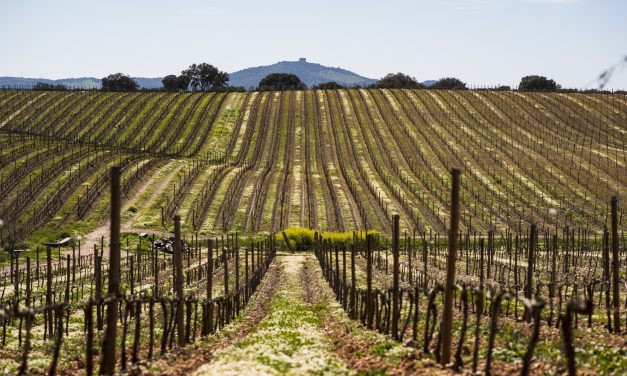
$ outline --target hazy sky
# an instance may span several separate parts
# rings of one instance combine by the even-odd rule
[[[121,72],[134,76],[153,77],[179,72],[193,62],[209,62],[229,72],[249,67],[306,57],[309,61],[348,69],[367,77],[378,78],[389,72],[404,72],[422,80],[451,76],[459,77],[470,85],[517,84],[522,76],[529,74],[547,75],[567,87],[591,87],[599,73],[627,57],[627,0],[467,0],[381,1],[273,0],[245,1],[179,0],[175,1],[145,0],[71,1],[0,0],[0,75],[51,78],[90,76],[101,77],[110,73]],[[627,64],[617,71],[608,86],[612,88],[627,88]]]

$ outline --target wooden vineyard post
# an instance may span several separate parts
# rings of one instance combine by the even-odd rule
[[[247,282],[249,278],[249,263],[248,265],[249,254],[248,256],[249,250],[247,246],[245,249],[245,276],[244,297],[244,301],[246,305],[248,301],[248,299],[249,291]]]
[[[208,253],[207,276],[207,289],[206,293],[207,305],[207,318],[206,316],[207,324],[207,333],[213,333],[213,314],[212,295],[213,283],[212,279],[213,271],[213,243],[210,238],[208,241]]]
[[[444,295],[444,302],[442,320],[442,343],[441,364],[444,365],[450,363],[451,354],[452,332],[452,321],[456,258],[459,228],[460,214],[460,170],[455,168],[451,170],[452,178],[451,207],[449,238],[449,250],[447,258],[447,271]]]
[[[619,248],[618,225],[617,210],[618,212],[618,198],[614,195],[611,200],[611,217],[612,235],[611,239],[612,245],[612,276],[613,298],[614,324],[614,333],[620,333],[620,306],[619,283]]]
[[[483,289],[485,279],[484,272],[484,240],[485,239],[481,238],[479,239],[480,245],[480,264],[479,262],[480,267],[479,276],[480,284],[480,288]]]
[[[153,281],[154,279],[153,288],[153,295],[154,297],[158,297],[159,293],[159,260],[157,251],[154,245],[154,236],[151,242],[151,247],[153,255],[152,260],[153,258],[153,272],[154,276]]]
[[[91,376],[93,373],[93,339],[94,335],[93,328],[93,304],[90,298],[87,304],[85,311],[85,317],[87,330],[86,349],[86,363],[85,367],[86,375]]]
[[[287,248],[288,248],[288,251],[293,254],[294,253],[294,249],[293,249],[289,239],[285,231],[282,231],[282,236]]]
[[[339,249],[337,245],[334,248],[335,256],[335,273],[333,274],[333,278],[335,286],[335,290],[337,299],[340,300],[341,296],[340,276],[339,261]]]
[[[103,323],[101,311],[102,286],[101,267],[101,263],[97,246],[94,243],[94,268],[95,290],[96,316],[97,326],[98,331],[101,331],[103,328]]]
[[[251,274],[254,274],[256,269],[255,264],[255,242],[251,243]]]
[[[372,234],[366,234],[367,252],[366,256],[367,262],[366,274],[367,284],[366,304],[367,314],[367,325],[368,329],[372,329],[373,325],[374,312],[372,292]]]
[[[229,288],[228,281],[229,283],[228,264],[227,250],[224,246],[224,244],[222,244],[222,260],[224,268],[224,295],[225,299],[228,296],[229,292]],[[258,261],[260,258],[260,256],[258,256]]]
[[[40,266],[39,251],[39,247],[37,247],[36,252],[36,269],[35,273],[36,279],[38,281],[38,285],[39,287],[40,271]]]
[[[408,263],[408,277],[407,279],[410,284],[413,284],[412,267],[412,256],[413,246],[415,246],[415,228],[414,231],[413,244],[411,240],[409,240],[409,245],[407,245],[407,237],[406,240],[406,251]]]
[[[426,236],[423,236],[423,242],[422,240],[423,246],[423,283],[426,288],[428,285],[428,277],[427,279],[428,271],[427,273],[428,265],[428,246],[426,238]]]
[[[240,286],[239,275],[240,270],[239,259],[239,249],[236,245],[235,248],[235,283],[234,292],[236,301],[235,304],[235,311],[237,315],[239,315],[240,307],[240,297],[239,290]]]
[[[326,239],[324,243],[325,244],[324,249],[325,249],[326,259],[326,274],[330,284],[333,289],[334,289],[333,283],[332,266],[332,250],[330,247],[330,242]]]
[[[357,317],[356,300],[356,292],[357,294],[356,285],[356,281],[355,250],[355,242],[351,246],[351,290],[350,295],[350,313],[352,318],[354,319]]]
[[[399,267],[399,222],[400,216],[396,213],[393,217],[393,242],[392,246],[393,256],[393,275],[392,300],[393,298],[392,307],[392,320],[391,329],[393,338],[398,340],[399,337],[398,332],[398,323],[400,314],[399,309],[399,276],[400,272]]]
[[[536,238],[537,228],[535,224],[532,224],[531,227],[530,232],[527,269],[527,282],[525,286],[525,298],[531,300],[533,291],[533,274],[535,254],[536,242]],[[531,311],[525,307],[525,320],[529,323],[531,320]]]
[[[30,257],[27,257],[26,260],[27,267],[26,268],[26,299],[25,303],[27,307],[30,307],[31,304],[30,304],[32,292],[31,270],[31,266]]]
[[[64,301],[69,304],[70,298],[70,256],[68,253],[66,256],[66,281],[65,296]]]
[[[341,289],[342,293],[342,298],[341,302],[344,309],[345,311],[347,308],[347,290],[346,288],[347,284],[346,277],[347,279],[346,264],[346,247],[342,245],[342,260],[343,258],[342,267],[342,285]]]
[[[46,267],[47,265],[46,274],[46,306],[50,306],[52,303],[52,269],[51,248],[48,246],[46,250]],[[47,326],[48,330],[47,333],[51,339],[53,328],[52,311],[48,310],[47,313]]]
[[[117,166],[111,169],[111,204],[110,235],[109,280],[107,310],[107,324],[104,341],[102,347],[102,357],[100,371],[100,375],[113,375],[115,372],[116,339],[118,315],[118,300],[120,280],[120,186],[121,167]]]
[[[611,277],[609,251],[610,243],[609,237],[609,233],[607,230],[607,226],[604,226],[602,253],[603,275],[603,281],[605,284],[605,306],[607,314],[607,328],[610,333],[613,331],[611,315],[612,317],[611,300],[610,294],[611,286]]]
[[[183,313],[184,306],[183,297],[183,273],[182,269],[183,265],[181,236],[180,229],[180,215],[174,215],[174,226],[175,238],[173,263],[175,270],[175,291],[177,300],[176,303],[176,317],[177,343],[182,348],[185,344],[184,311]]]

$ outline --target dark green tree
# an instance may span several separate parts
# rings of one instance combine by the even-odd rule
[[[217,68],[210,64],[206,63],[202,63],[198,65],[197,70],[198,79],[200,86],[200,91],[206,91],[212,86],[215,79],[219,72]]]
[[[297,75],[288,73],[272,73],[263,78],[259,83],[257,90],[260,91],[273,91],[296,90],[302,90],[306,89],[306,86],[300,79]]]
[[[547,78],[543,76],[533,75],[529,75],[522,78],[519,85],[519,90],[524,91],[556,91],[562,87],[553,80]]]
[[[180,87],[179,82],[179,78],[175,75],[166,75],[162,80],[163,87],[165,91],[175,92],[179,91]]]
[[[439,79],[436,83],[431,86],[430,88],[437,89],[454,89],[456,90],[467,89],[466,84],[457,78],[451,77],[447,77],[449,78],[443,78]]]
[[[181,91],[186,91],[189,89],[190,83],[190,78],[187,76],[182,74],[177,77],[177,81],[178,89]]]
[[[181,76],[185,76],[189,82],[191,86],[192,91],[196,91],[200,85],[200,82],[198,72],[198,68],[197,64],[193,64],[188,67],[188,69],[184,70],[181,72]]]
[[[381,88],[424,88],[424,85],[418,82],[415,78],[405,74],[399,72],[395,74],[393,73],[389,73],[374,84],[374,87]]]
[[[112,74],[102,79],[102,91],[115,91],[119,92],[126,91],[137,91],[139,87],[138,83],[133,79],[129,76],[121,73],[115,73],[117,74]]]
[[[229,85],[227,83],[229,80],[229,76],[227,72],[219,71],[218,72],[214,78],[212,85],[212,89],[223,88]]]
[[[229,79],[228,73],[221,71],[213,65],[206,63],[199,64],[191,64],[188,69],[182,71],[179,77],[182,86],[184,76],[188,81],[188,85],[191,85],[193,91],[206,91],[217,88],[226,86]]]

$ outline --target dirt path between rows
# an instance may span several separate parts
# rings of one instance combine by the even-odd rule
[[[163,358],[151,363],[148,369],[141,369],[141,375],[183,375],[191,373],[203,365],[211,361],[217,352],[240,340],[256,329],[268,312],[269,304],[277,292],[278,288],[284,284],[285,275],[281,266],[274,261],[253,297],[242,313],[242,319],[235,321],[206,341],[190,345],[180,351],[172,352]]]
[[[315,374],[334,375],[375,374],[398,375],[421,374],[451,374],[437,367],[423,368],[426,363],[419,363],[416,350],[395,342],[385,336],[362,328],[359,323],[351,321],[337,302],[329,286],[323,278],[319,265],[312,254],[281,254],[275,262],[284,270],[285,276],[269,304],[267,314],[254,331],[216,352],[211,361],[196,370],[195,375],[238,375],[242,374],[287,375]]]
[[[298,254],[292,255],[283,254],[278,256],[275,262],[284,270],[285,278],[271,302],[267,315],[260,323],[256,330],[232,345],[216,353],[214,359],[197,370],[194,375],[276,375],[289,374],[300,375],[305,374],[346,375],[351,373],[344,363],[332,352],[333,345],[330,338],[326,337],[322,331],[322,324],[319,313],[320,307],[311,305],[305,301],[306,292],[301,277],[303,266],[311,255]]]
[[[324,279],[320,268],[315,258],[311,256],[304,265],[301,275],[301,282],[305,289],[304,299],[312,306],[325,306],[326,310],[320,311],[323,318],[323,332],[326,337],[333,339],[333,352],[351,369],[351,373],[364,374],[404,375],[425,374],[433,375],[444,374],[450,374],[450,372],[436,367],[425,368],[429,363],[424,360],[420,363],[416,362],[419,358],[419,354],[415,349],[407,347],[400,343],[393,342],[387,337],[376,332],[365,329],[357,322],[351,320],[335,298],[334,293]]]
[[[103,237],[105,238],[105,245],[110,233],[110,221],[108,218],[96,228],[87,234],[83,236],[83,245],[84,249],[89,250],[93,249],[94,245],[99,246]],[[154,183],[155,179],[159,177],[161,171],[169,167],[169,162],[163,166],[155,173],[150,175],[150,178],[143,181],[139,187],[135,190],[131,197],[122,203],[121,213],[125,213],[130,207],[136,204],[139,199]],[[139,209],[139,211],[132,217],[121,223],[121,232],[145,232],[149,234],[153,234],[159,236],[167,236],[172,235],[168,232],[149,229],[143,229],[132,227],[133,218],[137,218],[142,214],[145,209]],[[153,202],[163,191],[183,166],[182,165],[175,168],[162,178],[154,188],[147,202]],[[104,252],[103,257],[108,259],[108,252]]]

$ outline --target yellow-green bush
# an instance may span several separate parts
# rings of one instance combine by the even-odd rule
[[[301,250],[312,249],[314,246],[314,239],[316,230],[299,227],[291,227],[284,230],[285,233],[288,237],[292,246],[297,250]],[[331,241],[332,246],[349,246],[353,241],[353,232],[319,232],[322,237]],[[281,233],[277,234],[277,241],[283,241],[283,237]],[[368,231],[368,233],[373,234],[377,232],[372,231]]]
[[[353,241],[353,232],[325,232],[323,235],[324,239],[330,240],[333,247],[334,246],[338,246],[342,247],[343,246],[348,247]]]
[[[298,250],[302,250],[309,249],[313,248],[314,242],[315,230],[308,229],[299,227],[291,227],[284,230],[285,233],[288,237],[292,246],[293,247]],[[277,234],[277,241],[283,241],[283,237],[282,234]]]

